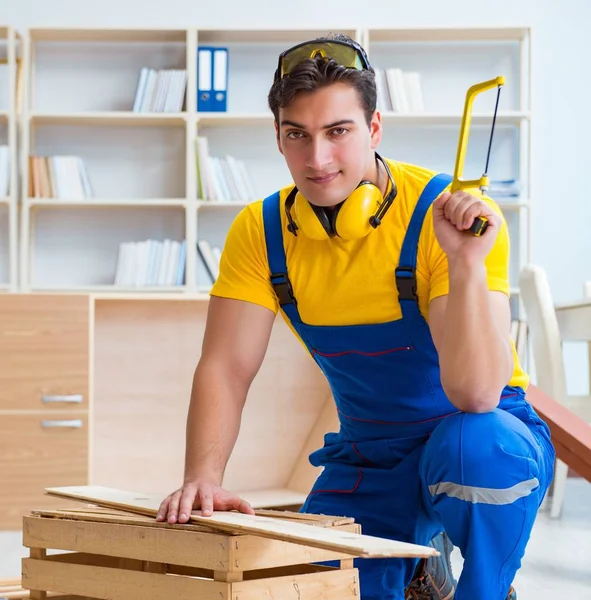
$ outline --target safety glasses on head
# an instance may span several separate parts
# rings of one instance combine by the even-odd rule
[[[275,75],[275,79],[283,78],[291,73],[295,66],[307,59],[313,59],[320,56],[326,59],[334,59],[340,66],[361,70],[370,68],[368,57],[362,47],[354,41],[345,41],[326,38],[320,38],[315,40],[304,42],[296,45],[283,52],[279,57],[277,69]]]

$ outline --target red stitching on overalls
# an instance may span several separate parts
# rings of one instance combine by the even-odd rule
[[[323,493],[352,493],[356,491],[362,479],[362,467],[359,467],[359,476],[357,481],[354,487],[350,490],[344,490],[326,489],[322,489],[311,491],[310,494]]]
[[[373,465],[374,463],[365,457],[358,449],[356,443],[352,443],[352,446],[354,450],[360,458],[370,465]]]
[[[369,423],[388,425],[393,425],[406,426],[419,424],[428,422],[448,417],[457,414],[461,413],[463,411],[455,411],[455,412],[421,421],[411,422],[395,422],[374,420],[364,419],[352,417],[346,415],[341,411],[337,408],[338,412],[344,417],[351,420]]]
[[[365,352],[354,350],[348,350],[336,353],[325,353],[321,352],[315,348],[312,349],[312,355],[317,354],[321,356],[330,358],[337,357],[350,354],[357,354],[370,357],[377,356],[397,352],[414,350],[414,346],[408,346],[402,347],[389,349],[377,352]]]
[[[503,396],[501,396],[501,400],[512,397],[518,396],[520,394],[514,393]]]

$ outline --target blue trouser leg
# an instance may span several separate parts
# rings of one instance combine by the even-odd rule
[[[442,527],[431,520],[423,508],[419,475],[419,466],[423,444],[407,456],[400,456],[396,448],[392,448],[380,440],[364,448],[373,461],[364,462],[365,466],[337,463],[328,463],[317,480],[301,511],[351,517],[361,525],[364,534],[426,545]],[[404,590],[412,578],[418,559],[355,559],[354,564],[359,570],[361,600],[404,600]]]
[[[531,428],[507,411],[497,409],[489,413],[477,414],[463,413],[446,418],[434,431],[426,445],[420,467],[424,503],[433,518],[441,522],[453,543],[460,548],[464,561],[463,569],[456,588],[455,600],[505,600],[516,572],[520,566],[537,512],[551,480],[554,451],[542,428],[532,423]]]

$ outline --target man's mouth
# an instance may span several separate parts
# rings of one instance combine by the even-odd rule
[[[312,177],[307,178],[314,183],[319,184],[326,184],[332,182],[339,174],[339,172],[334,172],[336,173],[331,173],[320,176]]]

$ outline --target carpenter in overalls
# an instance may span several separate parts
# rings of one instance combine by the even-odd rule
[[[375,79],[362,48],[342,38],[302,44],[282,54],[269,100],[275,119],[279,147],[296,183],[244,208],[228,234],[213,295],[253,302],[283,315],[325,375],[331,387],[340,420],[339,431],[326,433],[324,446],[310,455],[312,465],[324,467],[301,511],[354,517],[366,534],[426,545],[444,533],[462,552],[464,565],[455,590],[455,600],[501,600],[517,598],[512,583],[520,564],[539,507],[552,477],[554,454],[548,429],[525,399],[529,379],[520,366],[509,334],[508,231],[497,205],[485,196],[448,194],[451,177],[414,165],[381,158],[376,150],[382,131],[376,100]],[[434,585],[432,593],[419,588],[418,561],[411,559],[359,559],[361,600],[402,600],[406,598],[453,598],[454,586]],[[490,227],[479,239],[465,232],[464,219],[480,215],[490,219]],[[506,312],[499,319],[493,309],[493,296]],[[436,323],[445,340],[433,335]]]

